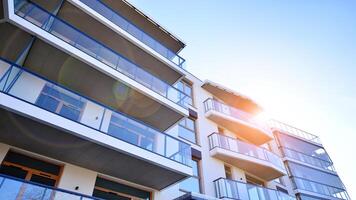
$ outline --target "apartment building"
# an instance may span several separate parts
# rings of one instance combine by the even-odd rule
[[[185,61],[178,53],[186,46],[181,40],[134,6],[123,0],[1,0],[0,5],[0,189],[0,199],[36,199],[43,200],[56,199],[75,200],[79,199],[148,200],[202,200],[225,199],[260,200],[279,200],[350,199],[324,148],[315,136],[277,121],[269,123],[256,117],[262,110],[261,106],[248,97],[208,80],[202,81],[186,70]]]

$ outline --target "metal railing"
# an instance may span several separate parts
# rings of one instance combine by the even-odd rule
[[[158,41],[141,29],[132,23],[127,19],[112,9],[100,0],[79,0],[83,3],[116,25],[121,28],[134,37],[161,55],[169,60],[180,68],[184,68],[185,59],[184,59],[175,53]]]
[[[47,79],[24,68],[1,58],[0,59],[0,72],[5,72],[0,79],[0,92],[1,92],[41,108],[65,118],[83,125],[120,140],[131,144],[164,157],[185,165],[190,166],[191,156],[191,149],[189,144],[173,137],[139,121],[102,104],[81,95],[73,91]]]
[[[252,126],[262,130],[268,133],[272,132],[265,122],[257,120],[254,116],[242,110],[230,106],[215,100],[208,98],[210,99],[205,100],[204,102],[205,112],[212,110],[216,111],[229,116],[237,119],[242,120]]]
[[[327,161],[323,159],[317,157],[311,156],[301,152],[293,150],[289,148],[283,147],[281,147],[285,157],[289,157],[289,158],[297,160],[314,166],[322,169],[330,171],[335,173],[336,171],[331,161]]]
[[[216,193],[216,197],[222,199],[247,200],[296,200],[296,198],[280,191],[262,187],[237,181],[227,179],[223,178],[220,178],[216,180],[215,179],[214,184]]]
[[[270,120],[268,123],[271,129],[275,129],[281,131],[281,132],[285,132],[295,136],[299,137],[317,144],[322,145],[320,138],[317,136],[302,130],[292,126],[276,120]]]
[[[338,188],[321,183],[316,182],[302,178],[296,177],[291,177],[294,187],[294,189],[298,189],[316,193],[332,197],[339,199],[346,200],[350,200],[350,198],[346,190],[344,189]]]
[[[81,194],[65,190],[44,185],[24,180],[12,177],[6,175],[0,174],[0,199],[5,200],[13,200],[17,199],[30,200],[51,200],[55,199],[76,200],[103,200],[103,199]]]
[[[156,93],[181,106],[187,108],[184,102],[184,99],[189,97],[181,91],[148,72],[139,66],[113,50],[64,21],[58,18],[37,5],[27,0],[15,0],[15,14],[24,19],[39,27],[45,31],[55,36],[65,42],[82,51],[90,56],[143,85]]]
[[[285,171],[285,170],[282,159],[277,155],[263,148],[250,144],[244,142],[237,139],[222,135],[217,133],[212,134],[208,136],[210,150],[217,147],[221,148],[240,154],[256,158],[265,161],[269,162],[278,168],[283,171]]]

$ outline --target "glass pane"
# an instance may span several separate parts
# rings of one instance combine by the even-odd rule
[[[192,192],[200,193],[199,180],[195,177],[191,177],[187,179],[186,179],[181,182],[180,183],[180,189],[187,191]]]
[[[59,101],[49,96],[42,94],[41,94],[36,103],[36,105],[37,105],[43,108],[52,112],[55,112],[59,104]]]
[[[63,105],[63,106],[60,111],[59,114],[70,119],[75,120],[73,121],[78,121],[80,114],[81,113],[77,110],[67,105]]]
[[[35,185],[28,184],[24,184],[21,189],[23,191],[22,198],[20,199],[28,200],[26,199],[37,200],[41,200],[42,198],[46,193],[46,188]],[[21,195],[20,193],[19,195]]]
[[[195,130],[194,123],[194,121],[188,118],[186,118],[186,127],[191,130]]]
[[[110,124],[108,132],[108,134],[122,140],[135,145],[138,145],[138,136],[127,129],[122,127],[111,124]]]
[[[192,162],[191,166],[193,170],[193,176],[199,176],[198,161],[194,160],[192,160],[191,164]]]
[[[178,135],[183,138],[193,143],[196,143],[196,137],[195,132],[194,132],[183,127],[182,126],[178,126]]]
[[[9,200],[13,200],[17,199],[17,197],[19,193],[20,189],[23,184],[23,183],[14,180],[6,179],[1,186],[0,191],[0,199]]]

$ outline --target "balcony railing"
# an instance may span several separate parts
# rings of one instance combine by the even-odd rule
[[[99,0],[79,0],[83,3],[104,17],[116,25],[121,28],[134,37],[161,55],[169,60],[173,63],[181,68],[185,67],[184,66],[185,60],[165,46],[148,34],[121,15],[109,7],[104,3]]]
[[[30,22],[67,43],[82,51],[92,57],[112,68],[130,78],[140,83],[144,86],[150,89],[156,93],[181,106],[186,108],[184,101],[184,99],[189,97],[181,91],[146,71],[142,68],[103,44],[102,44],[69,24],[53,15],[37,5],[26,0],[15,0],[15,14]]]
[[[263,122],[258,120],[252,115],[239,109],[226,105],[218,101],[212,99],[208,99],[204,101],[205,112],[212,110],[216,111],[229,116],[243,121],[253,126],[254,127],[261,129],[268,133],[270,132],[270,130],[268,126]]]
[[[294,185],[294,189],[298,189],[316,193],[319,194],[328,196],[333,197],[339,199],[346,200],[350,200],[350,198],[348,194],[345,189],[338,188],[320,183],[312,181],[302,178],[296,177],[292,177],[292,180]]]
[[[13,200],[17,199],[30,200],[51,200],[55,199],[76,200],[102,200],[102,199],[81,194],[57,188],[51,187],[44,185],[31,182],[24,180],[11,177],[4,175],[0,175],[0,199],[5,200]]]
[[[324,160],[323,159],[308,155],[304,154],[305,153],[300,152],[284,147],[282,148],[284,155],[284,156],[300,161],[311,165],[322,169],[330,171],[335,173],[336,171],[334,167],[332,162]]]
[[[210,150],[211,150],[217,147],[234,152],[240,154],[248,156],[261,160],[266,161],[272,164],[283,171],[285,171],[283,163],[280,157],[277,155],[263,148],[250,144],[241,141],[234,138],[233,138],[216,133],[214,133],[208,136]]]
[[[273,129],[279,130],[279,131],[288,133],[295,136],[300,137],[306,140],[313,142],[317,144],[322,145],[319,137],[317,136],[302,130],[292,126],[276,120],[270,120],[268,124]]]
[[[217,198],[223,199],[246,200],[267,200],[265,199],[272,200],[296,200],[296,198],[288,195],[288,194],[275,190],[244,183],[237,181],[221,178],[220,178],[216,180],[215,179],[214,184]]]
[[[191,159],[191,152],[190,145],[167,134],[159,131],[139,121],[95,101],[85,97],[38,75],[24,68],[0,58],[0,71],[7,71],[0,79],[0,92],[1,92],[41,108],[70,120],[101,132],[112,137],[125,142],[185,165],[189,166]],[[25,88],[32,88],[30,92]]]

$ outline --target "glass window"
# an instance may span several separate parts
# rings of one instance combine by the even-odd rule
[[[188,96],[188,97],[184,99],[184,103],[187,105],[193,105],[192,94],[193,93],[192,90],[192,85],[184,81],[179,81],[181,82],[178,82],[176,86],[178,90],[182,91],[182,92]]]
[[[225,177],[228,179],[232,180],[232,171],[230,166],[224,165],[225,173]]]
[[[189,192],[193,192],[200,193],[200,178],[199,165],[199,161],[197,160],[192,159],[192,164],[193,174],[191,177],[186,179],[181,182],[180,183],[180,189]]]
[[[196,134],[195,121],[189,118],[186,118],[182,120],[179,122],[178,130],[178,134],[180,138],[181,137],[193,143],[196,143]]]
[[[52,112],[59,114],[65,117],[75,121],[79,121],[82,112],[84,107],[84,102],[81,98],[80,96],[74,94],[64,90],[54,85],[46,84],[41,92],[41,93],[36,102],[36,105],[40,106],[40,107]]]
[[[146,129],[136,122],[132,120],[127,119],[116,114],[111,115],[111,120],[109,125],[108,134],[112,136],[127,142],[144,148],[152,151],[154,147],[154,137],[155,137],[154,133],[149,131],[149,129]]]

